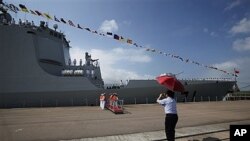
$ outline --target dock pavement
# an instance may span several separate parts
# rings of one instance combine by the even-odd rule
[[[55,141],[59,140],[82,141],[133,141],[159,141],[165,139],[164,126],[164,121],[165,117],[163,107],[157,104],[141,104],[137,105],[124,105],[125,113],[123,114],[114,114],[108,110],[102,110],[97,106],[89,107],[85,106],[81,107],[63,107],[41,108],[27,108],[5,109],[0,109],[0,141],[34,141],[38,140]],[[177,107],[179,118],[176,129],[176,141],[188,141],[186,140],[194,141],[201,140],[199,141],[224,140],[229,140],[229,125],[236,124],[250,124],[250,101],[243,101],[200,102],[178,103]]]

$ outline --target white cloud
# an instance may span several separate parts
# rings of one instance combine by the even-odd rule
[[[237,39],[237,40],[233,42],[233,49],[237,50],[238,51],[249,51],[250,49],[250,37],[248,37],[244,39]]]
[[[204,27],[203,32],[207,33],[209,31],[207,30],[209,29],[205,28]]]
[[[236,0],[232,2],[233,3],[228,4],[228,6],[224,9],[225,11],[230,10],[237,6],[241,4],[241,1],[240,0]]]
[[[231,28],[230,32],[234,34],[241,33],[249,33],[250,31],[250,19],[244,18],[243,19]]]
[[[118,25],[114,19],[110,20],[105,20],[101,25],[99,28],[100,31],[105,32],[114,32],[118,31]]]
[[[129,79],[152,79],[155,77],[147,74],[142,74],[142,75],[128,69],[120,69],[115,66],[123,65],[119,63],[122,63],[120,62],[137,63],[147,63],[151,62],[151,58],[149,56],[145,55],[145,51],[136,49],[131,49],[115,48],[111,50],[110,50],[90,49],[92,50],[88,51],[91,55],[93,59],[99,59],[101,70],[102,76],[106,84],[109,83],[119,83],[121,79],[124,82]],[[85,51],[81,48],[75,47],[70,50],[71,56],[72,58],[76,58],[78,60],[82,58],[84,61],[84,55]]]
[[[239,76],[237,79],[238,83],[238,84],[240,88],[246,86],[246,85],[250,85],[250,74],[249,76],[250,68],[250,57],[241,57],[243,58],[238,58],[227,61],[220,63],[219,63],[212,65],[220,69],[225,70],[231,73],[234,73],[234,68],[235,68],[240,71]],[[207,70],[206,74],[203,75],[206,77],[223,78],[230,78],[230,76],[233,80],[233,77],[224,73],[214,70]],[[249,90],[250,90],[250,87],[246,88]]]
[[[213,31],[211,31],[207,28],[203,28],[203,32],[207,34],[208,34],[213,37],[217,37],[219,35],[215,32]]]
[[[210,36],[215,37],[217,37],[219,35],[214,32],[212,32],[211,31]]]
[[[229,61],[225,62],[212,65],[223,70],[233,70],[234,68],[238,68],[239,67],[237,63],[234,61]]]

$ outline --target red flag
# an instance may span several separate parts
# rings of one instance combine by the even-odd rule
[[[239,74],[241,72],[238,70],[234,69],[235,74]]]

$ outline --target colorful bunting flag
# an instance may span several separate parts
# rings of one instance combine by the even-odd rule
[[[114,34],[114,39],[119,40],[120,38],[118,35]]]
[[[19,10],[20,12],[19,8],[12,4],[3,3],[4,7],[5,6],[10,10],[15,13],[17,13]]]
[[[40,12],[36,10],[34,11],[36,12],[38,16],[42,16],[44,15]]]
[[[58,18],[57,19],[55,15],[54,18],[54,19],[56,22],[60,22]]]
[[[107,32],[107,35],[111,35],[112,37],[112,33],[111,32]]]
[[[177,55],[175,55],[168,53],[164,53],[160,51],[156,51],[155,49],[146,48],[142,46],[137,44],[138,43],[132,43],[134,42],[130,39],[126,39],[123,37],[116,34],[114,34],[111,32],[106,32],[105,34],[101,33],[99,33],[95,30],[91,30],[90,28],[84,28],[86,30],[90,32],[104,36],[109,35],[111,36],[114,35],[113,38],[117,40],[124,41],[122,42],[127,42],[128,44],[132,44],[136,47],[145,48],[147,52],[148,51],[156,52],[160,54],[164,54],[165,56],[169,56],[173,58],[179,59],[181,61],[185,61],[186,63],[191,62],[199,66],[201,66],[212,69],[217,70],[230,75],[238,77],[238,75],[235,75],[239,73],[239,70],[234,69],[234,73],[230,73],[224,70],[222,70],[212,66],[208,66],[195,61],[190,61],[189,59],[185,59]],[[30,13],[34,15],[42,16],[47,18],[48,19],[52,19],[52,18],[49,14],[45,13],[42,14],[42,13],[36,10],[35,9],[35,13],[33,10],[28,10],[25,5],[19,4],[19,6],[23,12]],[[6,4],[5,2],[4,6],[5,6],[12,11],[16,13],[18,12],[16,11],[20,11],[19,8],[12,4]],[[65,24],[68,23],[62,18],[60,18],[60,20],[54,16],[54,21],[59,22],[61,21],[62,22]],[[74,23],[70,20],[68,20],[69,25],[75,27],[76,27]],[[77,28],[82,29],[84,29],[78,24],[77,23]]]
[[[183,58],[181,57],[178,58],[182,61],[183,61]]]
[[[74,27],[75,27],[74,23],[70,20],[68,20],[69,25],[73,26]]]
[[[92,31],[88,28],[84,28],[85,30],[90,31]]]
[[[101,33],[98,34],[104,36],[105,36],[105,34]]]
[[[95,30],[96,31],[92,31],[92,33],[98,34],[99,33]]]
[[[132,40],[131,39],[127,39],[127,43],[132,44]]]
[[[37,15],[34,11],[30,10],[31,14],[36,15]]]
[[[77,28],[82,29],[83,29],[78,23]]]
[[[66,22],[63,18],[60,19],[61,21],[62,22],[65,24],[66,24]]]
[[[137,47],[138,47],[137,43],[132,44]]]
[[[19,4],[19,6],[23,12],[25,12],[29,13],[29,12],[25,5]]]
[[[42,14],[48,19],[52,20],[51,16],[49,14],[45,13]]]
[[[240,72],[238,69],[237,71],[234,67],[234,72],[235,74],[239,74]]]
[[[125,40],[124,37],[121,36],[120,39],[120,41],[125,42],[127,41]]]

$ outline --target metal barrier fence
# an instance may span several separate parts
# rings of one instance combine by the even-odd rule
[[[86,98],[78,99],[70,98],[72,99],[57,99],[53,100],[49,99],[44,99],[28,100],[22,100],[16,101],[12,103],[3,103],[0,107],[1,108],[14,108],[18,107],[22,108],[29,107],[55,107],[74,106],[98,106],[99,104],[99,98],[94,99],[90,99]],[[214,101],[218,101],[237,100],[250,100],[250,95],[242,95],[238,96],[232,95],[228,95],[224,97],[218,96],[197,96],[192,98],[190,97],[177,96],[175,99],[178,103],[181,102],[198,102],[209,101],[207,102]],[[156,98],[154,99],[146,97],[144,98],[138,98],[135,97],[131,98],[123,98],[119,99],[121,100],[123,104],[145,104],[156,103]]]

